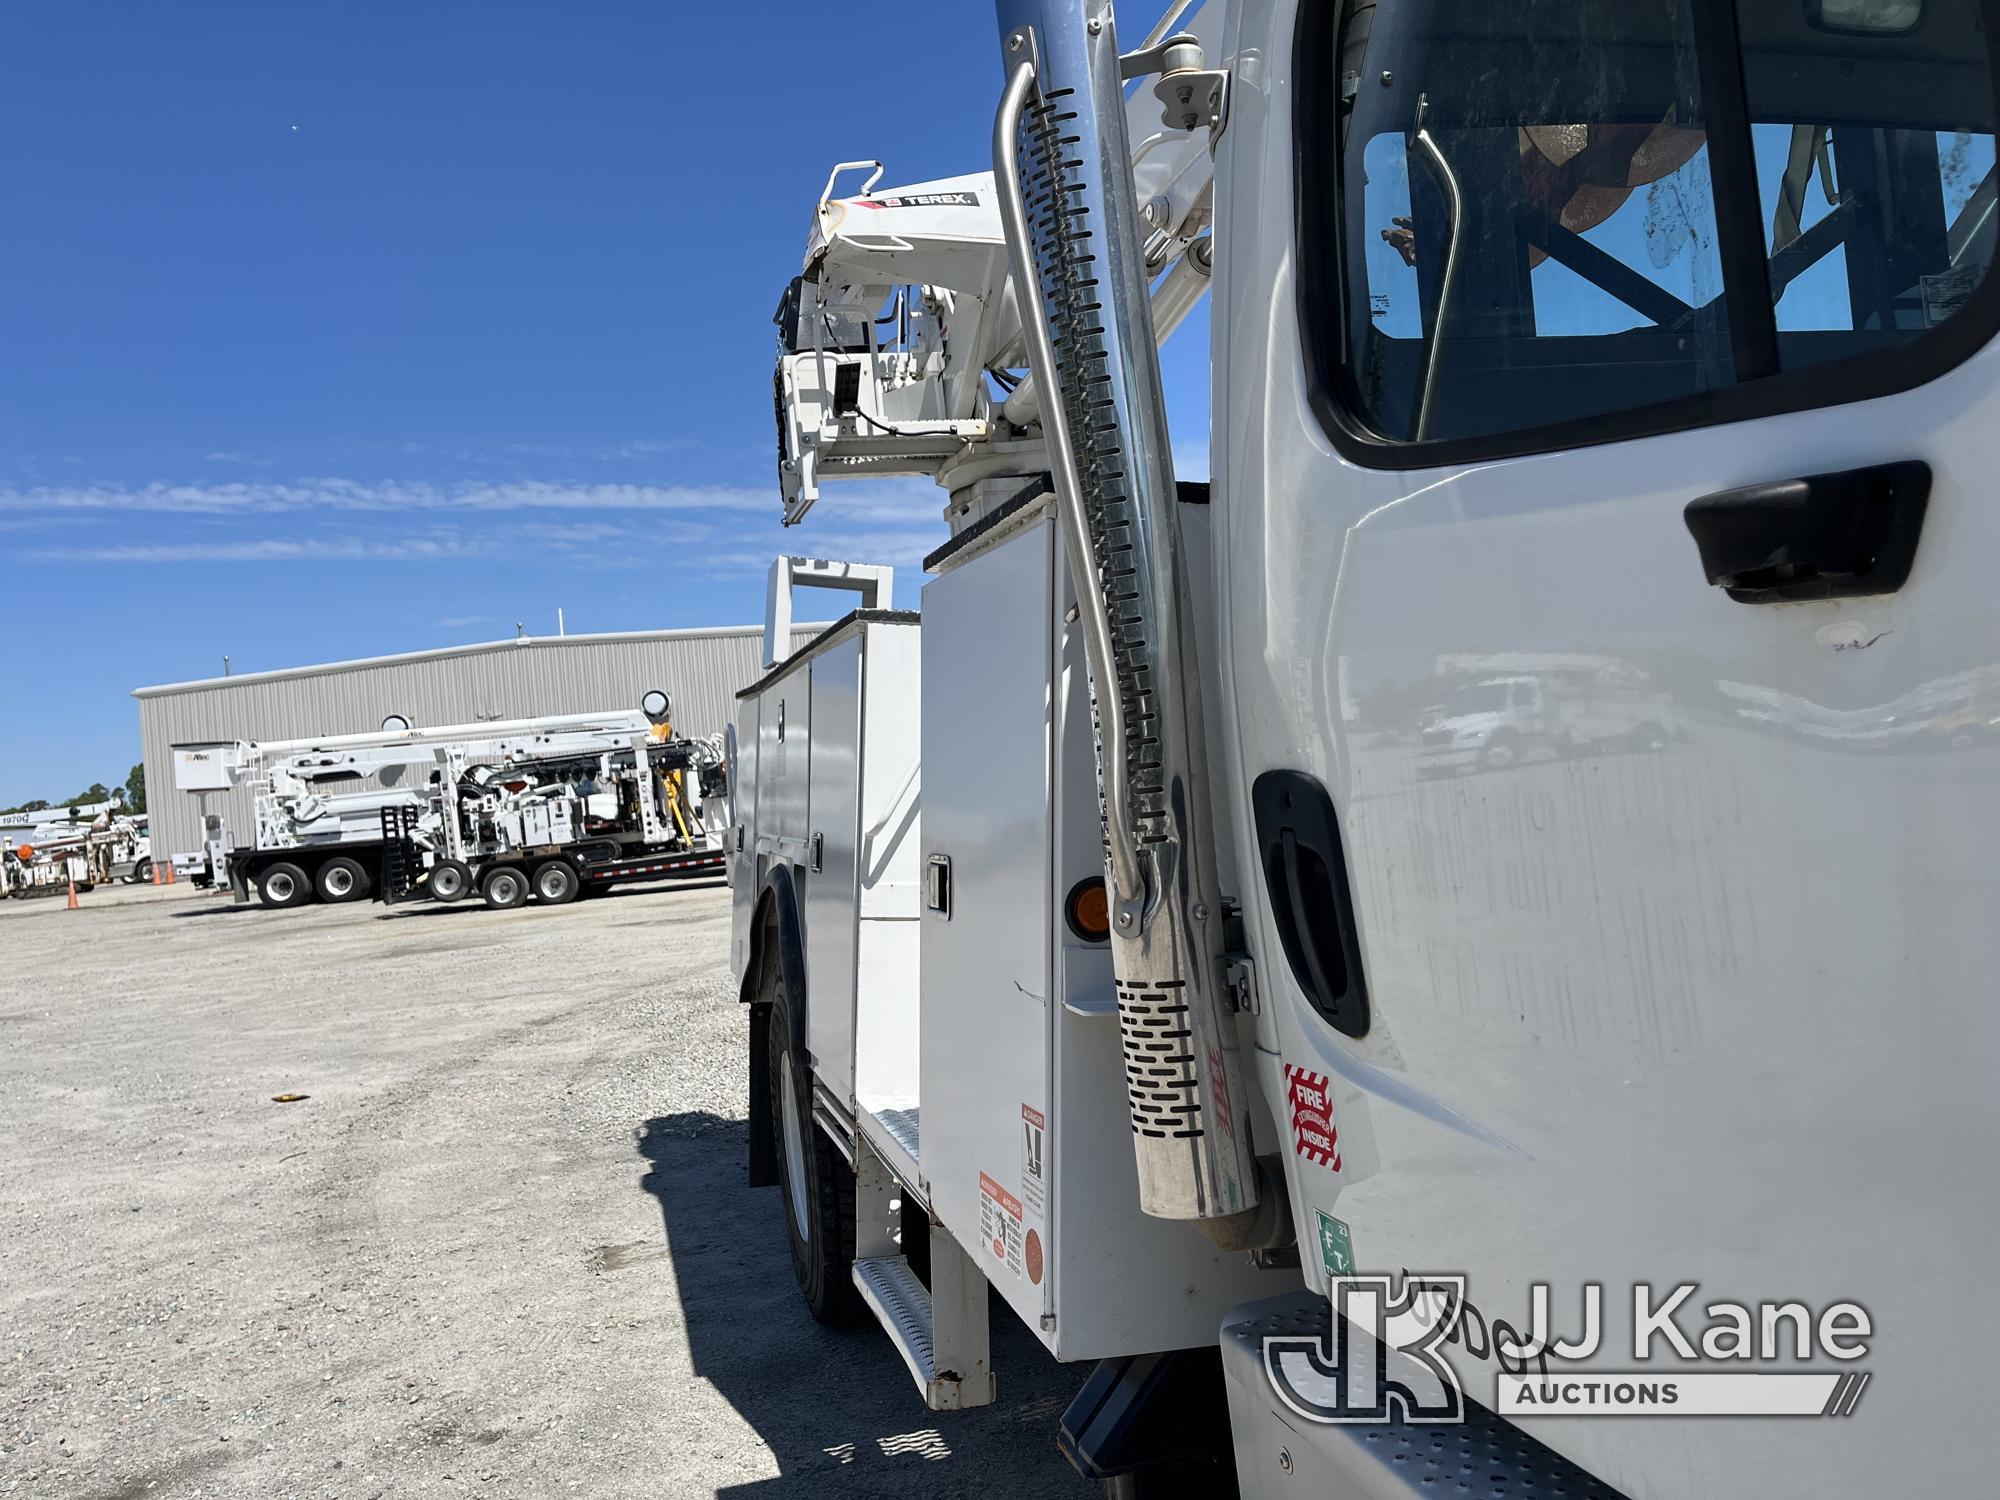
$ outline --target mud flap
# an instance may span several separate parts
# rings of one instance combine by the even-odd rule
[[[748,1071],[748,1185],[757,1188],[779,1185],[778,1149],[773,1126],[768,1067],[761,1065],[768,1051],[772,1007],[768,1004],[751,1004],[749,1011],[749,1056],[752,1061]]]

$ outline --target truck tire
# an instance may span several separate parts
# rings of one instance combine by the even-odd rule
[[[427,889],[434,900],[449,904],[462,899],[471,891],[473,883],[470,869],[463,862],[447,859],[440,862],[432,868],[428,876]]]
[[[313,887],[302,868],[290,862],[277,862],[266,867],[258,878],[258,884],[261,904],[270,909],[287,909],[303,905],[312,898]]]
[[[580,892],[581,880],[576,868],[565,859],[553,858],[543,862],[535,869],[532,879],[533,893],[536,899],[546,905],[562,905],[574,900]]]
[[[521,906],[527,901],[529,893],[529,881],[519,867],[514,865],[499,865],[488,871],[481,883],[481,896],[488,907],[497,910],[513,909]]]
[[[152,860],[148,858],[137,861],[125,883],[132,884],[141,884],[150,883],[153,872]]]
[[[334,904],[364,900],[370,893],[371,883],[365,869],[350,857],[340,856],[328,860],[321,865],[315,876],[315,886],[321,901]]]
[[[855,1185],[850,1167],[812,1120],[813,1079],[809,1062],[797,1053],[791,1007],[777,954],[767,954],[757,1001],[771,1005],[767,1047],[773,1135],[777,1143],[779,1185],[793,1270],[812,1317],[822,1324],[838,1326],[855,1320],[861,1309],[851,1278],[855,1244]]]

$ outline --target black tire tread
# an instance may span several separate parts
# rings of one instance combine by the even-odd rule
[[[790,1003],[776,953],[766,955],[758,1000],[772,1005],[767,1062],[774,1135],[778,1143],[780,1206],[796,1279],[813,1318],[824,1325],[839,1326],[856,1321],[864,1308],[851,1279],[855,1245],[855,1187],[850,1167],[811,1120],[812,1072],[804,1058],[794,1058],[793,1075],[805,1098],[796,1101],[807,1139],[805,1153],[809,1175],[807,1213],[811,1235],[802,1243],[793,1224],[786,1175],[790,1169],[784,1141],[782,1057],[792,1046]]]
[[[301,867],[288,861],[278,861],[263,868],[258,877],[260,903],[270,909],[292,909],[314,900],[314,883]],[[272,900],[267,892],[269,876],[278,871],[288,872],[294,879],[299,894],[293,899],[281,902]]]
[[[325,861],[314,874],[313,885],[318,899],[329,904],[340,904],[348,902],[357,902],[367,899],[372,889],[372,881],[365,866],[348,856],[337,856]],[[324,886],[326,872],[336,866],[346,866],[352,868],[355,883],[352,892],[344,897],[329,896]]]

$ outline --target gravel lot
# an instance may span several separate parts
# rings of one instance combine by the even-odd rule
[[[59,899],[0,903],[0,1309],[0,1492],[44,1497],[554,1495],[558,1496],[1090,1494],[1053,1449],[1055,1423],[1086,1371],[1055,1366],[1003,1310],[993,1320],[1001,1402],[968,1415],[927,1414],[888,1340],[871,1326],[829,1333],[809,1321],[791,1281],[776,1191],[744,1188],[744,1019],[728,988],[726,889],[629,890],[559,910],[357,906],[265,913],[183,887],[96,890],[72,914]]]

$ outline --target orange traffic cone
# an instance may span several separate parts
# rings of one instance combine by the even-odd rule
[[[78,910],[79,906],[74,878],[70,877],[68,884],[67,910]]]
[[[166,866],[166,883],[170,885],[176,882],[176,877],[175,868],[170,860]]]
[[[151,881],[153,885],[158,886],[164,883],[161,863],[153,862],[150,867]]]

